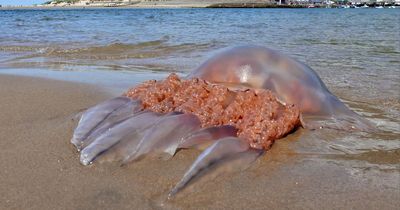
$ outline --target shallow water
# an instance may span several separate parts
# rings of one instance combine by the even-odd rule
[[[132,78],[132,85],[140,80],[151,79],[152,75],[157,78],[170,71],[187,73],[220,48],[244,44],[253,44],[265,46],[278,50],[304,62],[317,71],[330,90],[354,110],[374,122],[381,131],[377,133],[345,132],[333,130],[299,131],[293,136],[288,137],[290,150],[300,158],[339,165],[364,178],[373,180],[374,183],[400,186],[400,37],[400,9],[297,9],[126,9],[99,9],[67,10],[0,10],[0,72],[44,76],[62,79],[64,74],[73,80],[77,81],[99,75],[109,79],[98,80],[100,84],[110,85],[110,80],[124,77],[123,84],[118,84],[121,89],[130,86],[126,79]],[[388,177],[387,179],[374,182],[378,176]],[[142,74],[158,71],[162,74]]]

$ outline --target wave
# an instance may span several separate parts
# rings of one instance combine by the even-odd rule
[[[135,44],[116,42],[111,44],[92,46],[84,45],[78,48],[76,43],[69,46],[66,44],[62,46],[58,45],[40,46],[36,45],[22,46],[18,45],[10,46],[4,46],[0,45],[0,54],[4,55],[0,62],[0,67],[23,68],[46,68],[63,71],[88,69],[117,70],[136,71],[140,70],[159,71],[187,71],[194,68],[200,62],[200,58],[203,58],[205,54],[224,45],[216,42],[202,43],[170,43],[167,38],[162,39],[136,43]]]
[[[69,59],[110,60],[133,59],[139,59],[163,57],[174,55],[178,55],[192,53],[200,51],[205,51],[216,48],[217,43],[213,42],[209,43],[190,43],[170,44],[167,39],[162,39],[160,40],[155,40],[131,44],[118,42],[100,46],[73,47],[47,46],[0,46],[0,51],[9,52],[30,52],[29,58],[40,57],[55,57]]]

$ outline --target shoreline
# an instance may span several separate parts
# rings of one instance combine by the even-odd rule
[[[29,9],[35,10],[35,9],[39,10],[43,9],[44,10],[49,10],[56,9],[54,10],[63,9],[153,9],[151,8],[158,9],[165,9],[169,8],[174,9],[172,8],[179,9],[183,9],[188,8],[186,9],[193,8],[206,8],[206,6],[186,5],[187,6],[171,5],[166,5],[160,6],[162,5],[158,5],[156,6],[118,6],[114,7],[104,6],[12,6],[8,7],[8,6],[4,7],[0,7],[0,10],[15,10],[19,9],[24,10],[22,9],[31,10]]]
[[[104,91],[113,94],[121,94],[129,88],[139,83],[149,79],[160,79],[165,78],[168,74],[168,72],[164,72],[136,71],[104,71],[100,70],[82,71],[61,71],[45,69],[35,68],[28,69],[26,68],[10,68],[0,67],[0,76],[5,76],[9,75],[14,76],[29,77],[33,78],[53,80],[62,82],[66,82],[77,83],[95,86],[103,87]]]
[[[4,6],[0,7],[0,11],[3,10],[64,10],[97,9],[329,9],[354,8],[352,7],[340,7],[340,5],[331,6],[321,5],[304,5],[300,4],[298,5],[280,5],[274,4],[252,3],[253,4],[245,3],[240,3],[236,4],[232,3],[222,3],[220,4],[172,4],[142,5],[135,5],[113,6],[99,6],[95,5],[81,6],[21,6]],[[375,4],[365,4],[369,7],[366,8],[374,8],[380,5]],[[392,8],[389,6],[395,6],[395,5],[390,5],[383,8]],[[396,4],[396,8],[399,8],[400,6]],[[356,8],[362,8],[360,7],[353,7]]]
[[[205,7],[212,5],[208,3],[193,3],[171,4],[162,4],[158,3],[154,4],[143,4],[139,3],[139,4],[126,5],[122,5],[110,6],[105,4],[103,5],[95,5],[97,4],[91,5],[53,5],[49,6],[45,5],[20,6],[6,6],[0,7],[0,10],[15,9],[132,9],[139,8],[137,9],[144,8],[142,9],[151,8],[158,9],[167,8],[207,8]]]

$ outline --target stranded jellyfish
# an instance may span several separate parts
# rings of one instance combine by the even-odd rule
[[[219,167],[232,162],[244,166],[248,165],[272,146],[275,140],[282,138],[301,126],[309,129],[326,128],[367,131],[374,128],[369,122],[351,110],[329,91],[317,74],[308,66],[288,57],[266,48],[254,46],[243,46],[229,49],[211,58],[184,78],[180,78],[175,74],[171,74],[164,81],[149,80],[130,89],[123,95],[98,104],[84,112],[75,130],[71,141],[77,148],[80,153],[80,160],[83,165],[105,161],[119,162],[123,164],[131,163],[149,155],[161,156],[167,159],[172,156],[180,149],[196,148],[203,151],[176,186],[171,191],[169,195],[172,196],[199,178],[208,174],[209,169]]]

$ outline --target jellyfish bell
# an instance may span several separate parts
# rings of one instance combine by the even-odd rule
[[[331,93],[314,70],[308,66],[292,58],[288,57],[268,48],[257,46],[240,46],[228,49],[214,56],[205,62],[186,77],[189,78],[200,78],[212,83],[221,84],[231,88],[244,88],[267,89],[273,91],[280,102],[287,104],[294,104],[298,106],[301,112],[302,125],[306,128],[313,129],[325,127],[334,129],[349,130],[372,131],[376,129],[373,124],[350,109],[335,96]]]

